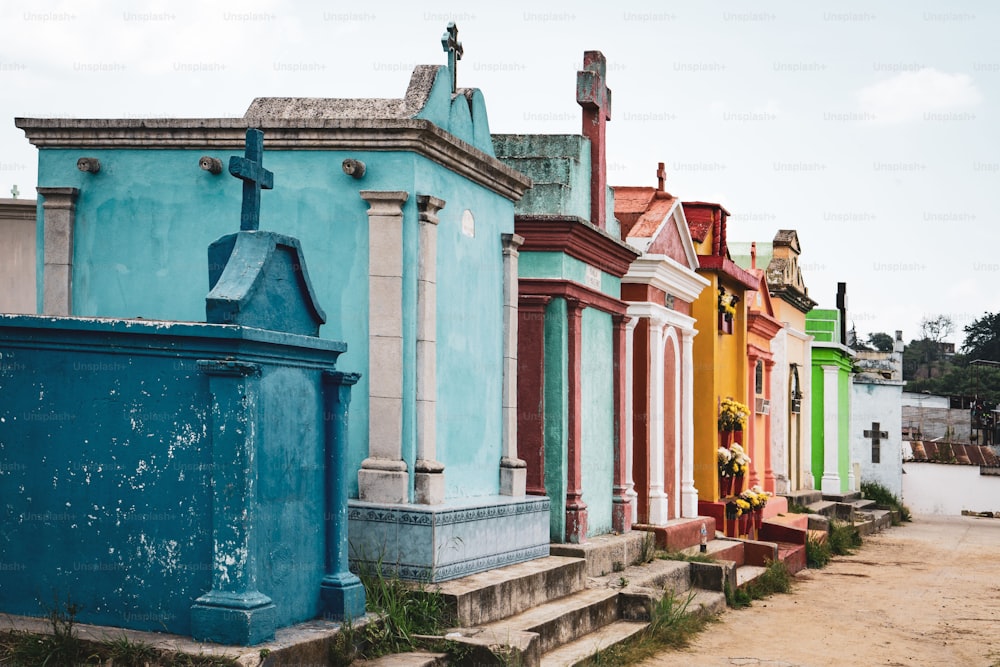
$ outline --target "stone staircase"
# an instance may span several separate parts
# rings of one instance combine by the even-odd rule
[[[461,646],[456,652],[465,656],[457,664],[518,664],[526,667],[574,665],[641,632],[649,624],[651,607],[668,593],[697,613],[716,614],[726,608],[725,588],[743,586],[762,574],[768,561],[784,558],[793,572],[805,566],[805,528],[766,521],[760,534],[772,534],[778,541],[731,539],[716,533],[714,519],[701,516],[624,534],[593,537],[582,545],[552,544],[550,557],[444,582],[438,587],[455,614],[457,627],[450,629],[445,638]],[[692,555],[699,552],[701,526],[703,521],[710,536],[705,548],[713,563],[652,559],[653,547]],[[368,663],[372,665],[446,665],[446,656],[437,652],[388,657]]]
[[[892,525],[893,516],[890,510],[878,508],[874,501],[862,498],[860,492],[852,492],[844,494],[824,495],[819,491],[799,491],[785,496],[790,504],[794,502],[807,508],[814,514],[810,515],[808,530],[828,532],[830,518],[854,524],[862,536],[878,532]]]

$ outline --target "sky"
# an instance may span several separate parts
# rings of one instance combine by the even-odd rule
[[[1000,237],[991,203],[1000,187],[1000,4],[993,2],[853,1],[746,1],[490,2],[192,1],[4,0],[0,10],[0,194],[6,198],[15,184],[22,198],[35,196],[38,154],[14,123],[14,117],[88,118],[240,117],[257,96],[402,97],[415,64],[447,64],[440,39],[449,21],[456,21],[465,53],[458,65],[458,85],[483,90],[493,133],[580,133],[574,82],[585,50],[603,51],[614,102],[608,132],[609,184],[655,186],[657,162],[665,162],[668,191],[682,199],[720,202],[730,211],[729,240],[769,242],[778,229],[796,229],[802,246],[801,265],[810,296],[824,307],[834,308],[838,281],[847,283],[849,320],[861,335],[902,330],[905,341],[918,337],[921,319],[947,314],[956,325],[951,341],[961,344],[964,327],[987,312],[1000,312]]]

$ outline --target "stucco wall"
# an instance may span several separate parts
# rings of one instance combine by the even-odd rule
[[[36,313],[36,200],[0,199],[0,312],[15,313]]]
[[[612,532],[611,505],[615,442],[613,388],[614,378],[611,315],[588,307],[583,312],[582,324],[581,405],[583,501],[588,504],[588,535],[599,535]]]
[[[903,501],[915,514],[960,515],[963,510],[978,512],[985,511],[1000,512],[1000,475],[981,475],[979,466],[908,462],[904,466],[905,473],[902,477]]]
[[[82,606],[78,621],[190,635],[192,603],[212,588],[213,569],[226,568],[225,579],[253,569],[256,588],[274,602],[279,627],[315,617],[319,611],[319,584],[325,571],[325,424],[328,417],[321,382],[322,370],[332,370],[340,349],[334,342],[231,326],[13,316],[0,318],[0,488],[4,489],[4,516],[0,537],[4,566],[0,570],[0,608],[7,613],[37,615],[45,611],[37,602],[70,599]],[[253,389],[232,399],[237,411],[214,414],[209,379],[197,362],[211,359],[250,360],[262,369]],[[242,498],[238,483],[223,507],[213,495],[213,483],[239,477],[213,459],[214,434],[221,418],[229,431],[246,433],[246,458],[232,463],[233,470],[251,466],[252,495]],[[256,526],[247,548],[222,546],[223,559],[212,543],[228,540],[228,526]],[[214,519],[229,513],[225,527],[213,535]]]
[[[319,335],[349,343],[342,367],[363,373],[352,404],[352,422],[363,425],[368,423],[368,204],[358,195],[361,190],[397,190],[411,193],[403,207],[404,281],[404,379],[403,452],[411,474],[415,457],[415,308],[417,265],[417,194],[429,194],[447,201],[439,215],[437,262],[438,458],[446,464],[446,497],[499,492],[497,465],[501,455],[502,321],[502,258],[500,234],[513,232],[513,203],[423,157],[404,152],[269,150],[265,136],[264,166],[274,172],[275,187],[261,196],[261,228],[300,238],[317,299],[329,318]],[[101,172],[89,175],[75,168],[80,151],[42,148],[39,152],[39,185],[79,187],[75,231],[73,297],[75,315],[203,321],[203,299],[208,290],[207,245],[238,228],[241,182],[227,174],[213,175],[197,166],[201,155],[217,156],[225,163],[238,152],[206,148],[186,150],[88,150],[88,155],[101,159]],[[355,471],[368,454],[367,428],[355,428],[351,433],[349,461]],[[369,167],[363,180],[352,179],[340,170],[344,158],[364,160]],[[476,222],[473,237],[462,232],[462,217],[468,209]],[[36,251],[40,287],[43,248]],[[349,480],[351,497],[357,497],[357,478]]]
[[[902,461],[900,385],[875,384],[854,382],[852,389],[851,420],[850,436],[851,442],[851,460],[861,464],[861,482],[876,482],[883,485],[899,498],[902,493]],[[864,437],[865,430],[871,430],[873,421],[879,423],[880,430],[888,433],[888,438],[880,438],[880,463],[872,463],[872,439]]]

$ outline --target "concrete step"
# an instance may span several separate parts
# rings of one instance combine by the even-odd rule
[[[707,516],[702,517],[675,519],[668,521],[666,525],[635,524],[632,530],[651,532],[656,536],[656,546],[661,549],[669,551],[680,551],[689,547],[699,545],[702,525],[709,537],[713,536],[717,528],[715,518]]]
[[[707,555],[717,561],[732,561],[736,567],[745,563],[745,552],[744,543],[742,540],[731,538],[711,539],[707,544]]]
[[[539,634],[539,649],[543,654],[619,620],[618,591],[596,588],[575,593],[569,596],[543,604],[508,618],[481,626],[479,636],[501,645],[506,644],[506,638],[514,632],[530,632]]]
[[[800,490],[781,495],[787,499],[789,505],[794,503],[799,505],[806,506],[822,500],[822,493],[818,490]]]
[[[806,548],[805,544],[786,542],[777,542],[779,556],[779,560],[784,563],[789,573],[793,575],[805,569],[807,565]]]
[[[824,500],[820,500],[806,505],[807,508],[813,513],[829,517],[836,517],[837,511],[837,503],[835,502]]]
[[[749,583],[758,578],[766,571],[766,567],[755,565],[744,565],[736,569],[736,583],[737,587],[741,587]]]
[[[855,510],[863,510],[871,508],[876,508],[876,501],[869,499],[860,499],[849,503],[854,506]]]
[[[392,654],[369,660],[361,660],[351,663],[360,667],[436,667],[448,665],[447,654],[443,653],[417,652],[407,652],[409,653]]]
[[[856,517],[855,526],[861,535],[863,536],[882,531],[892,526],[892,512],[889,510],[884,510],[872,508],[857,513]]]
[[[586,559],[586,577],[598,577],[615,572],[625,566],[641,562],[643,552],[651,553],[655,545],[654,539],[646,531],[632,531],[617,535],[609,534],[592,537],[582,544],[550,544],[550,555]]]
[[[471,575],[439,584],[439,590],[455,614],[457,626],[475,627],[514,615],[541,604],[584,590],[586,585],[585,576],[586,563],[583,559],[560,556],[551,556]]]
[[[638,587],[662,590],[672,590],[677,593],[683,593],[690,589],[690,570],[689,565],[686,561],[663,559],[658,558],[650,562],[628,567],[623,571],[588,580],[588,587],[598,588],[619,589],[625,588],[620,584],[623,580],[628,582],[625,587]]]
[[[540,663],[542,667],[564,667],[577,665],[587,660],[594,655],[597,651],[607,649],[631,638],[641,632],[647,627],[649,623],[630,621],[617,621],[576,640],[559,647],[543,655]]]
[[[857,500],[859,500],[863,497],[859,491],[854,491],[838,494],[823,494],[823,500],[842,503],[850,503]]]

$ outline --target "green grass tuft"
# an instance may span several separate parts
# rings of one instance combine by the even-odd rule
[[[910,510],[903,504],[899,498],[883,485],[876,482],[862,482],[861,486],[861,490],[865,498],[874,501],[879,508],[893,510],[899,513],[899,520],[893,515],[893,525],[898,525],[902,522],[907,522],[911,521],[912,517]]]

